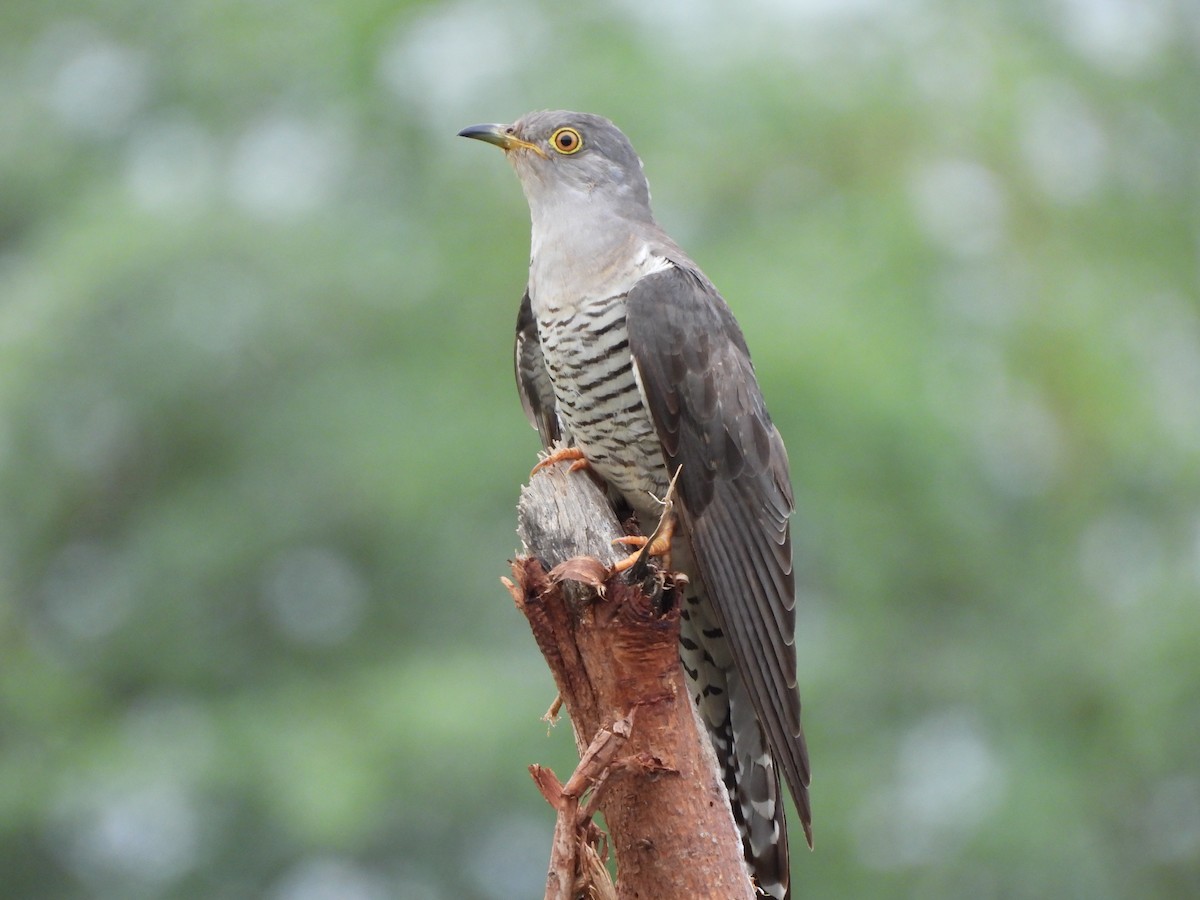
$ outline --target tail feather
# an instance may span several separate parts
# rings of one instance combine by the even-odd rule
[[[773,761],[750,698],[734,666],[723,634],[713,621],[702,598],[690,596],[683,612],[680,655],[698,711],[708,730],[729,796],[732,810],[742,838],[744,855],[760,893],[775,900],[789,900],[789,855],[779,772]]]

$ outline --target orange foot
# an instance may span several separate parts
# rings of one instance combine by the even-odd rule
[[[677,482],[683,466],[679,466],[672,477],[662,501],[663,510],[655,530],[648,538],[640,535],[628,536],[615,539],[612,543],[641,547],[639,551],[615,563],[612,569],[613,573],[623,572],[642,561],[649,556],[658,556],[662,558],[664,567],[670,570],[670,548],[677,521],[674,512],[674,500]]]
[[[647,556],[657,556],[662,558],[664,566],[669,569],[671,542],[675,528],[675,516],[668,511],[661,520],[653,535],[649,537],[634,535],[617,538],[611,543],[642,548],[638,551],[615,563],[612,568],[613,573],[622,572],[632,567]]]
[[[551,452],[534,467],[531,472],[531,477],[544,468],[559,462],[570,460],[574,461],[568,471],[573,472],[588,468],[589,463],[581,450],[576,447],[566,447]]]

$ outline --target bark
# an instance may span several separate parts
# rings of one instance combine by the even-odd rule
[[[573,727],[582,763],[564,787],[548,769],[531,767],[536,783],[559,815],[545,897],[555,900],[613,896],[603,883],[603,841],[591,819],[597,805],[603,813],[619,871],[615,896],[627,900],[692,900],[703,897],[752,899],[754,892],[742,856],[742,848],[711,746],[689,697],[678,656],[679,614],[676,577],[642,565],[623,575],[610,576],[610,565],[630,551],[610,543],[623,533],[603,495],[592,480],[561,463],[536,473],[519,502],[519,530],[527,555],[513,562],[513,582],[507,582],[552,672]]]

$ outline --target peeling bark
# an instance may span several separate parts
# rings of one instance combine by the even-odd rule
[[[691,900],[702,897],[750,899],[755,895],[743,858],[741,844],[709,740],[690,700],[678,656],[679,616],[675,576],[652,567],[611,577],[610,565],[626,554],[610,542],[623,534],[604,496],[592,480],[560,463],[539,472],[521,494],[518,529],[527,555],[513,562],[513,580],[506,582],[550,668],[570,718],[582,762],[565,787],[546,768],[530,767],[538,786],[559,814],[545,897],[555,900],[611,896],[596,865],[604,842],[591,819],[597,805],[603,813],[617,862],[616,897],[626,900]]]

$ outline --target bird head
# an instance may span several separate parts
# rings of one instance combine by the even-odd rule
[[[529,113],[511,124],[486,124],[471,126],[459,132],[460,136],[485,141],[503,149],[518,175],[535,219],[541,210],[556,210],[584,206],[625,218],[652,222],[649,190],[640,159],[623,133],[606,118],[590,114],[556,110]]]

